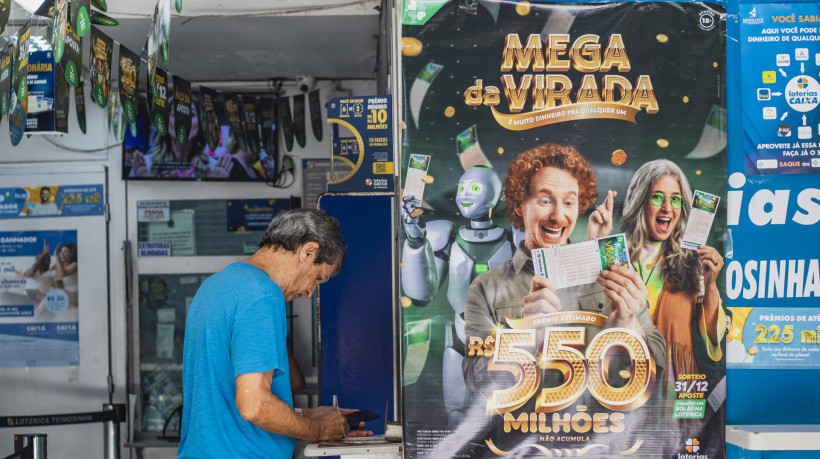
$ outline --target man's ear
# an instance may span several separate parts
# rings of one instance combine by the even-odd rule
[[[318,243],[313,241],[309,241],[301,246],[298,251],[299,255],[299,260],[303,262],[308,261],[315,264],[315,259],[318,255],[319,247]],[[313,258],[313,260],[310,259]]]
[[[514,206],[515,213],[519,216],[523,217],[523,212],[521,208],[520,203],[515,203]]]

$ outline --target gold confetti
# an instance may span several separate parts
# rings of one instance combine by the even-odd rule
[[[713,62],[713,67],[716,68],[718,67],[718,63],[717,62]]]
[[[656,37],[657,41],[661,43],[666,43],[668,40],[668,36],[664,34],[657,34]]]
[[[455,108],[451,106],[446,107],[446,108],[444,113],[446,117],[450,118],[451,117],[455,114]]]
[[[504,149],[501,147],[499,147],[497,151],[499,155],[504,153]]]
[[[627,155],[625,151],[620,149],[614,151],[611,155],[611,163],[616,166],[619,166],[624,164],[627,158]]]
[[[401,262],[400,265],[400,267],[404,268],[403,267],[405,266],[403,262]]]
[[[657,141],[657,145],[662,148],[664,148],[668,147],[669,143],[669,141],[665,139],[658,139]]]
[[[684,103],[688,103],[690,99],[689,98],[688,96],[684,96],[682,99]]]
[[[401,298],[401,304],[403,308],[406,308],[411,306],[412,305],[412,301],[409,297],[403,296]]]
[[[416,38],[412,37],[402,37],[402,44],[401,49],[402,55],[407,56],[415,56],[420,54],[423,48],[421,41]]]
[[[629,379],[631,376],[631,372],[628,370],[623,369],[625,370],[619,370],[619,376],[624,379]]]
[[[756,345],[752,345],[748,350],[748,354],[753,356],[757,354],[758,353],[758,349]]]
[[[516,12],[521,16],[525,16],[529,14],[531,9],[531,6],[529,1],[520,1],[516,6]]]
[[[696,173],[696,175],[701,175],[702,171],[701,170],[697,170]]]
[[[421,180],[426,184],[430,184],[434,182],[434,177],[430,175],[424,175]]]
[[[413,210],[410,214],[410,216],[414,218],[419,216],[423,214],[423,209],[419,209],[421,208]]]
[[[405,122],[403,121],[402,120],[401,127],[402,125],[402,130],[406,130],[407,127]]]

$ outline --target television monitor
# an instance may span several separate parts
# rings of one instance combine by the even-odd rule
[[[243,151],[231,132],[226,113],[216,113],[220,139],[215,149],[210,149],[205,140],[203,117],[198,95],[194,92],[192,96],[192,121],[187,143],[179,146],[174,138],[173,101],[170,101],[168,127],[168,135],[162,136],[151,124],[144,95],[140,97],[136,126],[136,135],[131,135],[131,129],[127,128],[123,146],[123,162],[122,179],[127,180],[193,180],[275,182],[279,161],[275,152],[266,151],[263,143],[256,154],[248,149]],[[274,124],[274,145],[276,145],[276,125]]]

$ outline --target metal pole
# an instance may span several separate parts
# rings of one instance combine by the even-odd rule
[[[119,421],[104,421],[104,459],[120,459],[120,454],[119,441],[120,437],[119,432]],[[103,404],[103,410],[106,411],[114,410],[115,408],[113,404]]]
[[[14,451],[20,451],[29,446],[32,447],[27,454],[23,454],[23,459],[47,459],[47,435],[38,433],[39,434],[14,434]]]

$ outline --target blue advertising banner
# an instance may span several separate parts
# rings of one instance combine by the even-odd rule
[[[333,98],[327,104],[327,122],[345,128],[353,134],[353,139],[337,138],[338,129],[334,129],[334,135],[331,170],[334,177],[338,176],[337,171],[344,171],[343,176],[328,180],[328,192],[393,191],[392,108],[391,96],[368,96],[369,97]],[[357,146],[352,146],[350,142],[355,142]]]
[[[820,50],[816,47],[820,36],[820,5],[813,3],[791,3],[787,4],[740,4],[740,36],[743,121],[744,136],[743,147],[746,157],[746,175],[816,173],[820,172],[820,113],[817,108],[820,103],[820,84],[817,80],[820,67]]]
[[[28,217],[52,217],[104,215],[104,196],[102,184],[92,184],[90,185],[34,186],[11,188],[0,188],[0,219]]]
[[[290,199],[254,199],[250,200],[227,200],[227,219],[228,231],[234,232],[255,231],[262,231],[266,230],[272,218],[282,210],[290,208]]]
[[[788,368],[814,366],[820,366],[820,345],[817,340],[820,335],[820,311],[803,308],[731,308],[733,315],[733,327],[730,331],[727,341],[727,367],[750,368]]]
[[[77,231],[59,231],[0,232],[0,367],[35,366],[67,366],[79,364]]]

